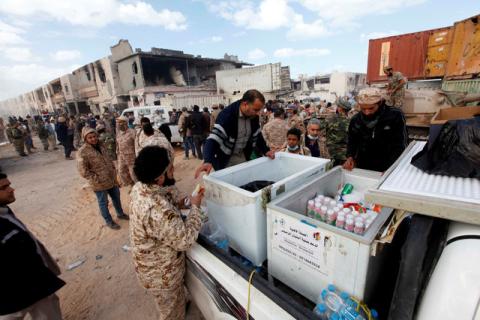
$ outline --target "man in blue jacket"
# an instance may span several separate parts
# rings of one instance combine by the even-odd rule
[[[270,151],[262,135],[259,120],[259,115],[265,104],[265,99],[262,93],[257,90],[252,89],[245,92],[241,99],[231,104],[220,113],[213,128],[204,145],[204,162],[196,171],[195,176],[197,179],[201,172],[210,173],[212,169],[219,170],[248,161],[254,151],[261,156],[267,156],[273,160],[275,156],[274,151]]]
[[[14,189],[10,186],[10,182],[5,174],[0,173],[0,286],[0,320],[23,319],[28,315],[33,319],[41,319],[58,320],[62,319],[59,300],[55,292],[66,284],[58,277],[60,271],[59,267],[43,245],[14,214],[7,205],[15,201]]]

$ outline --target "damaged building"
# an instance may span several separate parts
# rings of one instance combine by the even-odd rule
[[[237,100],[249,89],[255,88],[263,93],[267,99],[274,99],[279,98],[291,92],[290,70],[288,66],[281,66],[281,63],[272,63],[268,64],[238,69],[222,70],[216,72],[217,89],[217,93],[224,95],[231,100]]]
[[[366,74],[362,73],[346,72],[334,72],[327,74],[319,74],[314,76],[300,75],[298,80],[293,81],[292,84],[294,91],[294,98],[300,100],[307,98],[316,98],[330,102],[335,102],[336,98],[342,96],[353,95],[361,89],[366,87]]]
[[[134,51],[127,40],[122,40],[116,45],[111,47],[112,58],[118,67],[120,92],[128,97],[128,105],[132,107],[148,105],[171,105],[178,107],[185,105],[187,100],[203,97],[210,102],[219,103],[225,103],[225,97],[217,92],[216,71],[236,69],[249,64],[241,62],[234,56],[226,56],[222,59],[213,59],[187,54],[182,51],[157,48],[151,48],[149,52],[138,49]]]

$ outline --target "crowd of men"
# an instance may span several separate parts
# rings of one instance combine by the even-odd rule
[[[26,142],[35,127],[46,151],[50,147],[56,147],[58,138],[65,151],[65,159],[71,159],[70,153],[78,148],[76,156],[79,174],[87,180],[97,199],[100,213],[109,229],[120,229],[108,210],[108,197],[110,197],[118,219],[129,220],[133,260],[139,281],[156,300],[161,319],[184,319],[187,295],[184,287],[185,253],[195,242],[206,217],[200,208],[203,196],[202,187],[190,197],[175,188],[174,149],[164,133],[155,129],[149,118],[141,117],[136,128],[132,128],[131,118],[106,113],[102,117],[90,115],[82,118],[60,116],[52,119],[10,119],[8,136],[21,156],[25,146],[30,153],[34,144]],[[405,148],[407,140],[405,119],[401,110],[401,81],[390,87],[386,97],[375,95],[358,95],[355,100],[355,106],[345,97],[332,104],[304,105],[299,102],[266,101],[262,93],[256,90],[247,90],[241,99],[226,107],[214,106],[212,111],[195,106],[190,110],[183,108],[180,114],[171,112],[170,122],[179,124],[179,130],[184,139],[185,159],[189,159],[189,150],[203,162],[196,171],[195,176],[235,165],[262,156],[274,159],[275,153],[281,151],[307,156],[328,158],[348,170],[355,168],[384,171],[395,162]],[[62,319],[58,298],[54,293],[66,284],[58,277],[60,270],[45,248],[16,217],[8,205],[15,201],[14,190],[5,174],[0,173],[0,280],[3,286],[0,292],[0,319],[22,319],[28,314],[35,319]],[[124,212],[120,198],[120,186],[129,188],[131,200],[129,215]],[[189,215],[183,216],[181,209],[190,209]]]

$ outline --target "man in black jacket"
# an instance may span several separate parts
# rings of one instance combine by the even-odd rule
[[[10,182],[5,174],[0,173],[0,305],[0,320],[24,319],[27,314],[33,319],[46,319],[53,320],[62,319],[59,300],[55,292],[65,285],[64,281],[57,277],[60,273],[60,269],[41,242],[34,237],[22,222],[18,219],[7,205],[15,201],[14,189],[10,186]]]
[[[383,99],[378,95],[361,95],[356,98],[361,111],[352,118],[349,125],[347,151],[347,159],[343,166],[346,170],[351,170],[355,167],[363,169],[385,172],[398,158],[402,153],[406,147],[407,141],[407,134],[405,118],[401,110],[397,108],[392,108],[385,105]]]
[[[205,119],[204,115],[200,111],[199,105],[194,105],[193,112],[189,118],[187,126],[192,132],[193,140],[198,158],[203,161],[202,145],[205,139],[205,131],[208,130],[209,126]]]

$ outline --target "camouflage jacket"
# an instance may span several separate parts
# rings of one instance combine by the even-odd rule
[[[87,179],[94,192],[95,191],[102,191],[110,189],[118,185],[116,178],[116,171],[112,161],[108,154],[107,150],[103,144],[99,141],[101,153],[96,150],[93,146],[85,142],[78,151],[77,158],[77,166],[80,176]]]
[[[290,128],[296,128],[300,130],[301,130],[302,133],[305,133],[305,126],[303,120],[300,116],[296,115],[294,115],[288,119],[288,123]]]
[[[386,103],[389,106],[398,107],[402,107],[405,95],[405,83],[401,88],[396,91],[389,96],[387,96]],[[399,85],[402,80],[406,80],[402,73],[398,72],[394,72],[392,76],[388,78],[388,89],[391,90],[395,89]]]
[[[326,143],[329,153],[330,157],[333,159],[342,161],[346,160],[346,153],[348,134],[348,130],[350,119],[342,115],[337,115],[326,120],[325,127]]]
[[[166,139],[164,135],[158,132],[155,132],[152,136],[148,136],[144,135],[145,138],[140,141],[142,142],[139,142],[138,149],[136,146],[136,151],[137,155],[144,148],[148,146],[158,146],[167,150],[171,161],[174,159],[174,150],[170,142]]]
[[[182,284],[185,272],[185,252],[196,242],[202,223],[201,212],[197,207],[193,206],[185,221],[182,220],[181,214],[176,204],[179,199],[179,191],[174,187],[161,187],[157,185],[149,185],[138,182],[133,187],[131,193],[130,238],[135,269],[140,282],[147,288],[173,288]]]
[[[277,118],[268,122],[263,128],[262,133],[265,140],[270,149],[275,151],[281,149],[284,145],[286,141],[287,137],[287,132],[289,128],[284,120],[279,118]]]
[[[135,142],[136,134],[134,129],[128,129],[125,131],[118,130],[117,132],[116,139],[117,143],[116,147],[117,151],[117,156],[119,160],[122,160],[132,164],[135,160]]]
[[[117,159],[116,152],[116,143],[115,138],[112,134],[107,132],[104,132],[99,135],[99,140],[105,147],[109,156],[112,160],[116,160]]]

